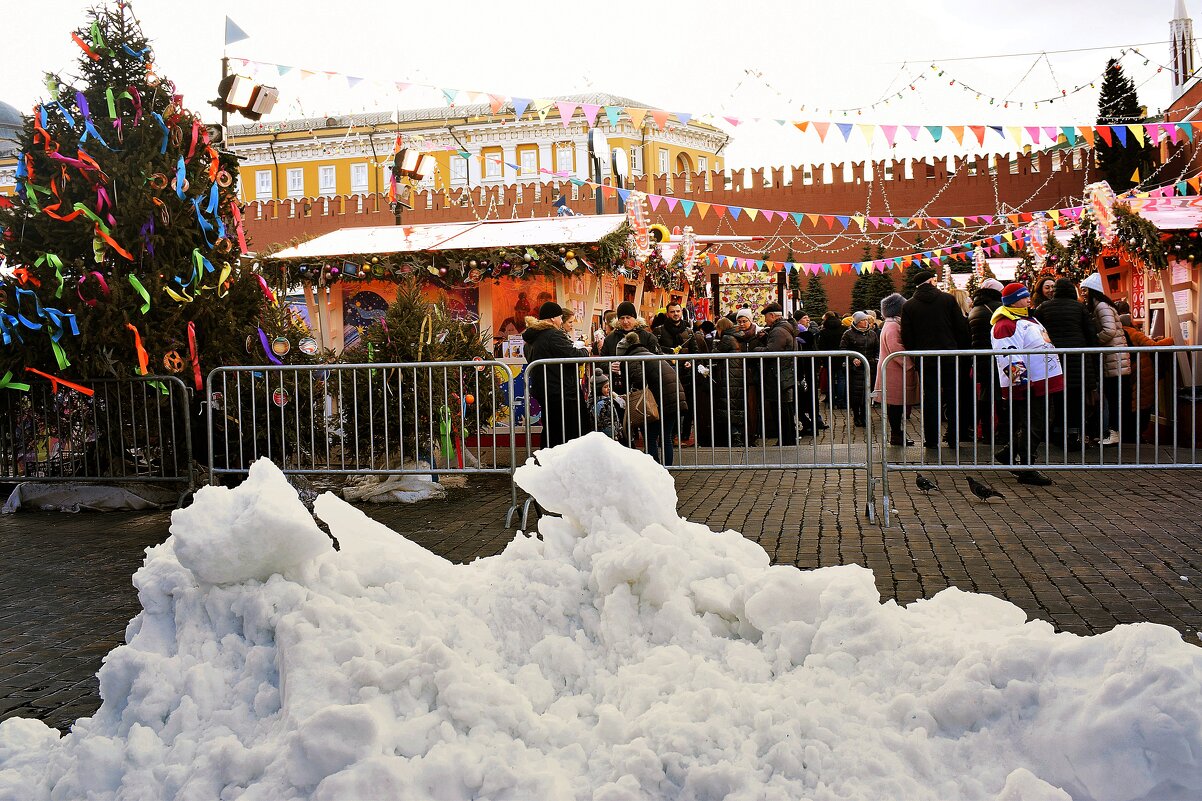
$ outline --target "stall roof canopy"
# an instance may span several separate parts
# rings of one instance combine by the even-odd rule
[[[413,252],[568,244],[594,242],[619,229],[626,219],[625,215],[582,215],[547,218],[519,219],[390,226],[343,228],[273,254],[274,259],[317,259],[356,255],[378,255]]]
[[[1174,203],[1170,204],[1159,204],[1155,207],[1147,206],[1139,210],[1140,215],[1151,222],[1159,229],[1163,231],[1174,230],[1191,230],[1202,227],[1202,207],[1186,203]],[[1196,200],[1196,198],[1189,198],[1186,200]]]

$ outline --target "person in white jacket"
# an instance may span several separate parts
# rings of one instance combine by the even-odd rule
[[[1031,464],[1039,445],[1044,441],[1046,432],[1046,412],[1060,404],[1064,387],[1064,379],[1060,360],[1054,352],[1043,354],[1038,351],[1052,351],[1054,347],[1047,332],[1039,321],[1029,316],[1032,295],[1022,283],[1007,284],[1003,291],[1002,304],[992,315],[991,343],[994,350],[999,352],[996,358],[1002,397],[1010,407],[1010,443],[994,455],[1003,464]],[[1027,469],[1013,471],[1020,483],[1041,486],[1050,485],[1053,480],[1036,470]]]

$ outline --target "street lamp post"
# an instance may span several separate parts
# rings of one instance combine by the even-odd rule
[[[404,147],[394,155],[393,175],[397,188],[397,194],[392,206],[396,225],[401,225],[403,209],[412,209],[413,181],[422,181],[431,174],[436,164],[435,158],[430,153],[420,153],[412,148]],[[404,183],[399,182],[401,178],[406,179]]]

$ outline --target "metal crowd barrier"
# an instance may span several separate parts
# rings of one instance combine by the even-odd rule
[[[758,469],[787,470],[849,469],[864,472],[864,510],[868,518],[875,521],[872,418],[862,403],[870,391],[870,371],[860,355],[851,351],[671,354],[615,357],[575,357],[538,360],[525,366],[525,388],[537,404],[526,403],[524,448],[527,456],[537,447],[550,447],[585,431],[600,430],[627,446],[647,452],[671,471]],[[637,391],[649,389],[661,414],[658,420],[637,421]],[[526,528],[533,500],[528,498],[522,507],[519,528]],[[597,370],[609,381],[608,402],[598,386]],[[685,405],[670,400],[673,381]]]
[[[1125,346],[1020,351],[1012,350],[917,351],[892,353],[879,366],[885,377],[914,369],[916,383],[891,396],[885,379],[881,401],[883,520],[889,525],[891,508],[888,479],[890,471],[961,472],[965,471],[1010,472],[1021,481],[1037,480],[1038,471],[1078,471],[1128,469],[1202,469],[1202,403],[1202,346],[1165,346],[1147,347]],[[997,367],[999,354],[1005,357],[1008,371],[1030,374],[1035,360],[1058,360],[1063,374],[1064,391],[1018,399],[1012,391],[1003,396]],[[1129,357],[1127,374],[1107,376],[1107,356],[1113,364],[1120,353]]]
[[[492,361],[223,367],[212,370],[207,379],[208,444],[210,483],[217,483],[223,475],[245,474],[253,461],[264,456],[278,465],[285,474],[304,476],[510,474],[516,462],[512,417],[512,376],[505,365]]]
[[[0,481],[77,482],[99,483],[115,481],[174,482],[186,484],[185,494],[195,488],[196,478],[193,465],[191,421],[188,410],[189,390],[177,376],[139,376],[121,379],[98,379],[78,382],[95,393],[90,396],[71,388],[38,381],[26,392],[9,391],[0,393]]]

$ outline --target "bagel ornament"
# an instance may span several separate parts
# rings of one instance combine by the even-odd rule
[[[163,357],[163,362],[164,368],[173,374],[183,373],[186,368],[186,361],[177,350],[170,350]]]

